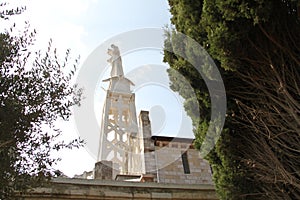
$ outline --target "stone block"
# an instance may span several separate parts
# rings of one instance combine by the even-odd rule
[[[95,162],[94,174],[94,178],[97,179],[112,180],[113,171],[112,166],[112,161],[101,161],[96,163]]]
[[[164,193],[152,192],[151,195],[152,199],[172,199],[172,194],[170,193]]]

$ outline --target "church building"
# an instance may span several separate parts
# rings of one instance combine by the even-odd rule
[[[25,199],[141,199],[217,199],[212,178],[212,173],[209,163],[200,156],[200,152],[193,147],[193,139],[159,136],[152,135],[151,128],[151,124],[148,111],[140,111],[137,118],[135,102],[135,95],[130,88],[135,85],[132,81],[125,77],[122,64],[119,48],[112,44],[108,52],[111,57],[108,61],[111,65],[111,70],[110,77],[104,81],[109,83],[102,115],[102,124],[100,132],[100,137],[97,161],[93,170],[71,178],[59,178],[52,181],[53,184],[47,188],[39,188],[27,195]]]

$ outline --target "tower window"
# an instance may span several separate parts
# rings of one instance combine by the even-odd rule
[[[185,175],[186,174],[190,174],[190,170],[188,160],[187,152],[185,152],[181,155],[182,159],[183,167]]]

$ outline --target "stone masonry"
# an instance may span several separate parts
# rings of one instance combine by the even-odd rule
[[[170,184],[152,183],[131,182],[119,181],[97,180],[79,179],[59,178],[52,181],[51,185],[33,189],[24,194],[17,194],[17,196],[24,200],[60,200],[73,199],[80,200],[84,199],[89,200],[155,200],[217,200],[216,194],[213,186],[204,184],[202,185]]]
[[[139,118],[140,128],[141,128],[143,139],[142,137],[144,151],[143,152],[143,156],[145,165],[144,172],[146,174],[153,174],[155,178],[154,181],[161,183],[193,184],[213,184],[212,179],[211,169],[209,163],[201,157],[199,152],[193,146],[193,139],[183,138],[178,138],[159,136],[151,136],[151,123],[149,117],[149,112],[145,111],[141,111]],[[184,163],[189,169],[187,174],[184,168]],[[184,153],[186,155],[185,164],[182,156]]]

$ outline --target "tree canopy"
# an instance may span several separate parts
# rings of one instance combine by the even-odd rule
[[[170,0],[171,22],[175,25],[175,29],[167,34],[165,45],[172,45],[172,38],[181,32],[193,38],[207,50],[219,67],[226,89],[228,104],[225,126],[221,137],[213,151],[207,157],[212,166],[214,179],[219,196],[223,199],[300,199],[300,142],[300,96],[300,81],[300,46],[299,1],[294,0],[284,1],[279,0],[275,1],[256,0],[252,1],[225,1],[213,0],[191,1]],[[200,148],[207,131],[211,106],[209,94],[201,76],[191,69],[190,63],[172,53],[165,51],[164,60],[170,64],[171,68],[176,69],[188,80],[198,95],[197,100],[201,109],[200,116],[193,115],[191,102],[195,102],[186,95],[184,89],[176,79],[173,74],[169,73],[172,89],[180,93],[185,99],[185,108],[195,124],[196,147]],[[189,49],[186,45],[184,48]]]
[[[59,57],[50,40],[48,49],[45,52],[41,51],[34,52],[31,50],[34,44],[36,32],[30,28],[29,22],[25,22],[25,26],[22,32],[18,33],[14,25],[10,30],[5,30],[0,33],[0,95],[0,170],[0,199],[8,199],[13,198],[13,192],[17,190],[21,191],[40,184],[56,173],[53,166],[59,159],[51,157],[51,151],[66,148],[79,147],[83,141],[77,139],[67,142],[57,140],[61,134],[60,130],[55,126],[55,122],[59,119],[67,120],[71,114],[70,108],[74,105],[79,105],[82,91],[72,84],[72,78],[79,60],[70,60],[70,50],[67,50],[64,58]],[[25,8],[20,8],[9,10],[6,9],[6,4],[0,4],[0,20],[10,20],[11,15],[20,14]]]

